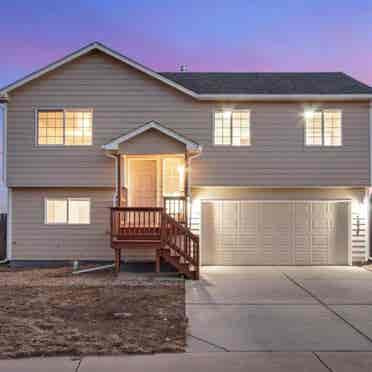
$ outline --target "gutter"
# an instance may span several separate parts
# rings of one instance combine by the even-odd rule
[[[191,165],[191,161],[196,158],[200,156],[202,153],[202,146],[199,146],[199,148],[197,152],[192,155],[190,155],[188,159],[189,161],[189,170],[188,168],[189,175],[189,179],[186,192],[186,197],[189,198],[187,199],[192,201],[191,188],[192,169]],[[187,222],[191,228],[192,216],[192,203],[188,203],[190,204],[188,214],[188,220]]]
[[[4,92],[3,96],[0,92],[0,104],[4,103],[6,104],[9,100],[9,98],[6,92],[5,94]]]
[[[269,101],[367,101],[372,100],[372,94],[198,94],[196,98],[201,101]]]

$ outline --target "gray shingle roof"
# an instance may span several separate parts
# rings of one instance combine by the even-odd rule
[[[296,94],[372,94],[372,88],[341,72],[301,73],[253,73],[197,72],[162,72],[161,75],[199,94]]]

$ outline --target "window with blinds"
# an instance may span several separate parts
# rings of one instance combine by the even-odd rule
[[[324,111],[305,112],[305,144],[308,146],[342,146],[342,114],[340,110],[322,110]]]
[[[37,142],[39,146],[48,145],[61,145],[72,146],[77,145],[84,146],[92,144],[92,110],[86,110],[78,109],[76,110],[38,110],[37,115]]]
[[[45,224],[90,224],[90,199],[86,198],[69,198],[51,199],[47,198],[45,201]]]
[[[214,144],[218,145],[245,146],[250,145],[250,111],[222,111],[220,112],[215,112],[214,119]]]

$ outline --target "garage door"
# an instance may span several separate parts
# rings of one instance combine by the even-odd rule
[[[215,201],[202,203],[201,250],[201,265],[319,265],[336,264],[341,265],[348,264],[349,226],[350,207],[348,202],[316,202],[300,201],[270,202],[256,201],[252,202],[244,201]]]

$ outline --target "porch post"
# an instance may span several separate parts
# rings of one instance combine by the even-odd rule
[[[118,196],[118,201],[117,203],[118,207],[122,207],[122,194],[123,190],[122,183],[122,173],[123,169],[122,164],[122,155],[120,154],[116,156],[118,156],[117,165],[118,166],[117,173],[118,177],[117,182],[118,182],[117,187],[118,187],[118,191],[117,198]]]
[[[185,151],[185,172],[184,187],[184,191],[185,197],[188,197],[189,195],[189,157],[187,151]]]

